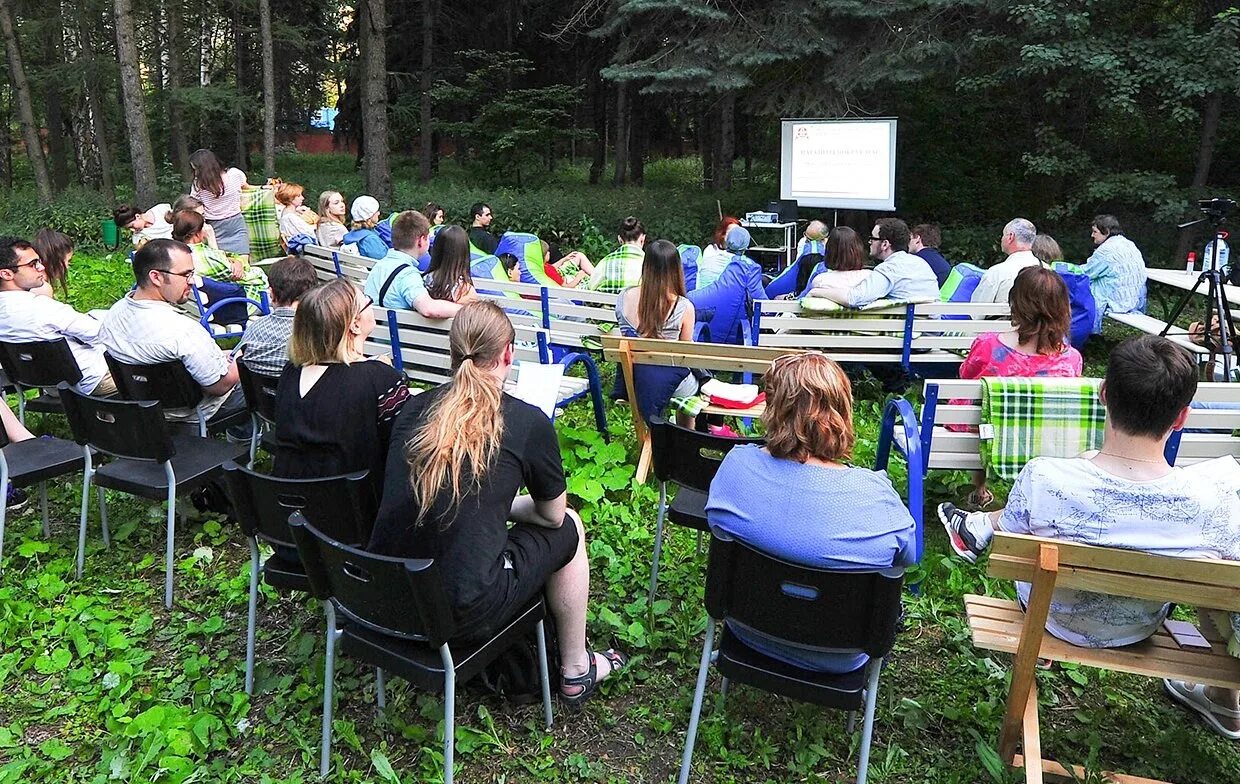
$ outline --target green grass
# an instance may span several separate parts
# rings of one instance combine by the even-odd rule
[[[235,525],[207,516],[178,530],[175,608],[162,609],[162,509],[121,495],[109,495],[114,543],[105,550],[93,515],[83,579],[72,577],[80,483],[51,482],[52,535],[40,537],[37,503],[10,519],[0,582],[0,782],[308,782],[316,779],[322,684],[322,613],[313,601],[264,590],[261,601],[256,694],[243,693],[248,549]],[[704,625],[701,601],[704,563],[690,531],[674,530],[665,548],[657,601],[646,604],[657,492],[632,482],[635,451],[627,409],[614,405],[609,410],[612,444],[599,440],[586,407],[574,406],[557,422],[573,504],[584,513],[592,568],[591,638],[597,644],[616,643],[634,655],[631,668],[577,715],[557,708],[555,728],[542,730],[539,706],[515,706],[467,690],[458,703],[458,780],[465,782],[667,782],[678,767]],[[1008,657],[973,650],[962,608],[963,593],[1011,590],[984,577],[984,567],[949,558],[944,536],[930,512],[924,561],[915,574],[924,590],[906,596],[904,628],[883,678],[870,781],[972,784],[1016,780],[995,764],[993,747],[1004,705]],[[1039,672],[1045,754],[1057,759],[1175,781],[1221,784],[1240,780],[1240,753],[1163,698],[1156,681],[1087,669]],[[857,741],[844,733],[844,716],[738,686],[721,706],[713,676],[695,756],[696,782],[839,782],[853,777]],[[393,681],[385,715],[375,713],[373,672],[343,660],[339,665],[332,782],[431,782],[441,778],[439,699]],[[72,300],[80,308],[105,306],[131,285],[123,257],[78,256],[71,272]],[[856,385],[857,465],[872,465],[882,398],[875,384]],[[964,473],[934,472],[927,485],[927,507],[962,495],[968,480]],[[1109,332],[1085,352],[1089,372],[1100,372],[1116,336]],[[62,418],[32,417],[36,431],[66,434]],[[892,480],[903,487],[903,465],[895,465]]]

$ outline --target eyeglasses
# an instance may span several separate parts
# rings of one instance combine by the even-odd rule
[[[372,307],[373,303],[373,299],[367,296],[368,297],[364,297],[361,305],[358,309],[355,315],[359,316],[366,311]]]
[[[15,271],[20,269],[23,267],[28,267],[43,268],[44,264],[40,258],[36,258],[27,262],[0,267],[0,269],[10,269]]]
[[[870,242],[879,242],[883,241],[883,238],[879,237],[871,236],[869,239]]]
[[[196,270],[192,269],[181,272],[176,272],[171,270],[161,269],[157,269],[155,270],[164,274],[182,277],[188,280],[196,275]]]

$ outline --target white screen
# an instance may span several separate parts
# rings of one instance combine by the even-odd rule
[[[855,120],[783,120],[781,130],[781,199],[795,200],[802,206],[844,209],[895,210],[895,180],[896,118]]]

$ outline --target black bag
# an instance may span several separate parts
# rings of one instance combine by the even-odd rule
[[[541,701],[542,697],[536,629],[532,629],[499,657],[488,665],[474,681],[483,693],[502,697],[515,704],[526,704]],[[560,689],[560,669],[556,626],[549,616],[543,623],[546,639],[550,689],[554,695]]]

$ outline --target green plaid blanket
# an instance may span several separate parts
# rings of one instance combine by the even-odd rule
[[[668,406],[672,411],[682,413],[688,416],[697,416],[709,403],[708,399],[700,395],[694,395],[685,397],[674,397],[670,399]]]
[[[1098,398],[1100,378],[982,378],[981,458],[989,476],[1013,481],[1030,459],[1037,456],[1070,457],[1101,446],[1106,411]]]
[[[274,191],[270,188],[264,187],[254,190],[243,190],[241,194],[241,209],[250,238],[250,258],[255,261],[284,255],[275,208]]]

